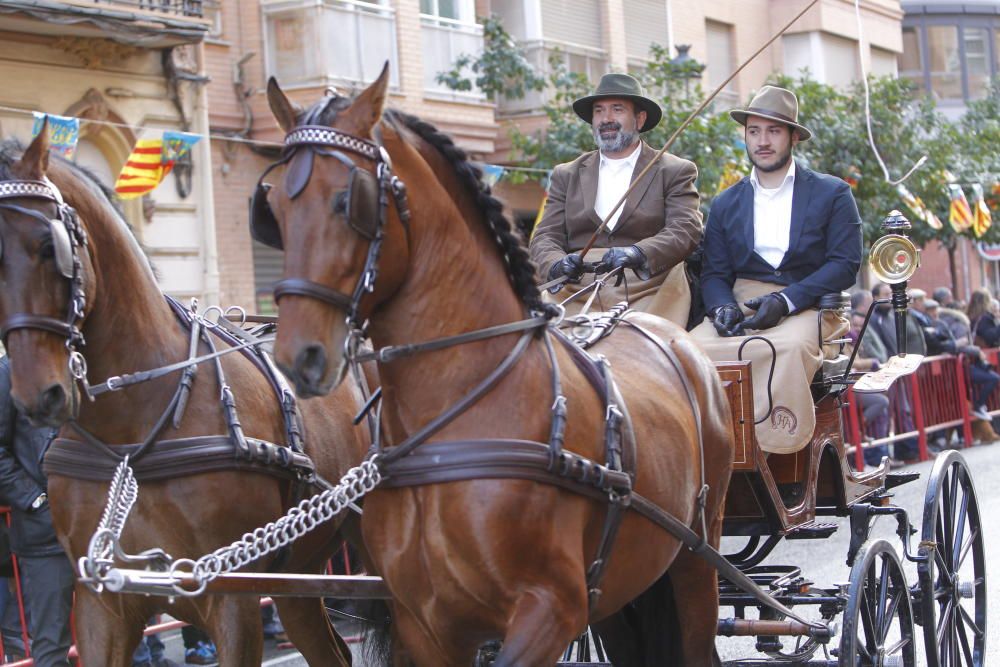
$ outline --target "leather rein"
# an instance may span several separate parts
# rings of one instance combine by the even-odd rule
[[[396,199],[397,211],[405,227],[409,218],[404,186],[390,187],[398,178],[389,176],[390,162],[384,147],[328,127],[305,136],[300,129],[315,130],[310,126],[293,129],[286,138],[286,146],[292,151],[332,147],[371,159],[375,154],[380,186],[379,216],[363,270],[351,299],[326,286],[301,279],[285,279],[275,288],[275,298],[291,293],[317,299],[344,311],[349,331],[344,354],[362,387],[362,362],[388,363],[407,356],[520,332],[517,342],[500,363],[467,394],[398,445],[384,446],[381,440],[380,405],[370,423],[374,423],[371,460],[382,473],[381,487],[394,488],[479,479],[526,479],[563,488],[607,503],[608,509],[597,551],[586,573],[589,605],[592,610],[601,595],[600,585],[621,521],[631,508],[670,533],[692,551],[709,561],[725,577],[769,608],[811,626],[815,626],[769,596],[707,542],[705,511],[707,492],[699,404],[679,358],[670,346],[632,322],[628,324],[653,343],[668,359],[680,377],[698,428],[701,479],[693,522],[689,526],[634,490],[636,445],[630,419],[605,358],[594,358],[555,329],[563,314],[561,307],[531,314],[527,319],[428,341],[363,351],[362,344],[367,337],[358,315],[361,296],[374,290],[389,191],[405,193]],[[550,433],[548,443],[509,439],[484,439],[429,442],[430,438],[483,397],[505,377],[536,338],[543,342],[550,363],[552,394]],[[605,404],[605,464],[563,449],[567,406],[552,338],[559,340]],[[377,403],[376,395],[367,398],[364,414]],[[612,317],[617,321],[627,321],[621,311]],[[615,326],[598,327],[609,333]]]

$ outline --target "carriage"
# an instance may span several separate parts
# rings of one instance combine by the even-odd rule
[[[717,573],[719,596],[697,610],[701,622],[720,607],[734,611],[711,628],[688,625],[684,632],[709,636],[709,651],[716,635],[757,637],[757,648],[779,664],[854,665],[916,665],[915,624],[922,625],[928,665],[983,665],[986,627],[984,537],[970,471],[957,452],[939,457],[931,474],[917,549],[911,549],[912,526],[905,510],[891,505],[891,489],[915,477],[889,473],[885,464],[868,474],[849,469],[840,425],[844,392],[854,379],[846,355],[826,363],[813,383],[817,421],[811,444],[794,454],[765,454],[755,440],[750,363],[735,361],[707,369],[680,337],[676,349],[647,335],[648,350],[663,352],[665,372],[681,381],[654,387],[673,400],[656,405],[632,397],[633,416],[675,411],[666,424],[693,430],[668,464],[700,472],[682,480],[696,492],[678,501],[672,515],[636,491],[649,471],[635,468],[635,438],[622,397],[636,386],[628,375],[612,383],[609,366],[559,339],[560,347],[546,340],[550,316],[493,325],[416,344],[378,346],[371,352],[359,346],[366,300],[386,285],[376,281],[381,254],[417,252],[421,230],[409,216],[406,186],[392,172],[394,161],[403,174],[431,174],[413,167],[418,151],[403,145],[417,134],[463,176],[476,175],[434,129],[409,118],[383,129],[397,154],[364,138],[381,115],[386,73],[351,105],[330,98],[306,114],[306,126],[274,83],[268,89],[273,109],[286,131],[285,192],[275,200],[262,180],[253,202],[255,233],[277,245],[286,240],[277,224],[308,184],[320,155],[341,169],[332,211],[348,224],[321,228],[320,234],[347,233],[349,242],[334,247],[352,271],[347,295],[309,278],[291,277],[278,284],[278,295],[296,297],[293,321],[331,322],[331,304],[353,324],[332,347],[344,350],[344,364],[325,363],[327,344],[307,344],[299,354],[281,356],[282,347],[301,346],[301,331],[279,326],[277,360],[303,394],[319,394],[363,361],[389,362],[470,344],[518,336],[514,351],[499,353],[500,364],[456,403],[463,411],[480,402],[517,366],[550,379],[556,399],[541,421],[550,438],[548,447],[530,439],[423,442],[462,415],[454,406],[390,448],[379,449],[380,428],[371,432],[378,453],[347,472],[340,483],[298,503],[282,518],[196,561],[157,554],[138,559],[124,552],[118,540],[136,491],[113,485],[105,515],[117,521],[116,529],[101,530],[80,566],[87,583],[98,590],[182,598],[212,594],[286,597],[399,598],[426,595],[426,583],[390,559],[376,563],[385,577],[234,572],[260,556],[271,555],[368,496],[363,516],[374,513],[385,521],[363,527],[374,558],[386,537],[406,531],[407,508],[387,502],[473,481],[502,498],[510,480],[542,499],[559,498],[570,510],[560,523],[582,523],[598,504],[596,528],[567,535],[570,542],[583,536],[597,548],[594,562],[573,563],[586,573],[586,588],[572,571],[567,604],[543,608],[561,613],[538,616],[532,607],[495,657],[485,655],[476,636],[461,640],[478,652],[481,665],[545,664],[552,652],[538,653],[537,645],[553,639],[530,631],[542,621],[553,624],[555,642],[577,626],[562,619],[600,617],[603,603],[618,609],[683,560],[684,572]],[[837,528],[820,517],[851,517],[850,583],[828,588],[813,586],[797,567],[762,564],[781,539],[823,539]],[[893,305],[900,318],[906,313],[905,283],[916,267],[917,251],[903,235],[904,221],[890,215],[886,237],[873,249],[873,268],[893,289]],[[604,432],[594,456],[554,448],[574,426],[563,411],[572,387],[560,387],[559,368],[581,381],[588,396],[598,387],[602,417],[584,425]],[[665,534],[673,552],[653,577],[632,581],[613,568],[623,546],[661,545]],[[475,242],[501,246],[496,270],[515,284],[534,274],[516,272],[517,248],[494,217],[487,194],[473,203],[487,211],[491,232],[468,225]],[[529,545],[495,537],[527,526],[492,525],[482,538],[502,570],[530,560]],[[383,414],[390,427],[406,434],[405,416],[389,412],[400,379],[381,366],[385,394],[371,393],[356,420]],[[895,548],[883,540],[867,541],[874,517],[891,515],[897,520],[905,558],[918,564],[918,583],[908,584]],[[562,662],[607,661],[600,644],[608,642],[609,630],[597,624],[593,639],[578,640]],[[82,244],[68,237],[54,252],[76,291]],[[22,318],[19,326],[72,334],[82,311],[73,304],[68,325],[49,318]],[[427,623],[402,604],[407,647],[432,665],[415,629]],[[720,534],[746,538],[746,546],[724,558],[715,548]],[[558,565],[530,582],[534,590],[552,584],[566,568]],[[712,438],[725,441],[726,462],[705,457]],[[328,127],[331,108],[344,116],[354,133]],[[659,558],[655,547],[627,565],[645,576],[643,561]],[[701,586],[716,591],[713,581],[673,579],[672,587]],[[700,600],[678,596],[677,613],[687,614]],[[537,364],[515,364],[535,342]],[[458,634],[481,621],[468,614],[458,620]],[[728,405],[732,420],[698,409]],[[245,340],[229,349],[260,347],[263,342],[241,333]],[[840,293],[823,301],[823,308],[844,309]],[[620,312],[612,323],[645,333]],[[404,284],[408,275],[389,266],[388,280]],[[10,189],[5,198],[38,197],[38,192]],[[637,587],[625,599],[608,581]],[[504,410],[495,427],[521,421]],[[299,245],[315,251],[316,237],[306,237]],[[480,569],[463,582],[494,574]],[[650,523],[637,532],[638,512]],[[436,467],[449,470],[450,477],[434,477]],[[796,637],[792,649],[781,643],[781,637]],[[656,366],[646,357],[630,367]],[[186,360],[208,361],[228,351]],[[429,196],[410,187],[410,199]],[[307,310],[316,301],[327,310]]]

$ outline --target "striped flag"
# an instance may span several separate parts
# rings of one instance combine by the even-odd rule
[[[970,228],[973,222],[973,216],[971,208],[961,187],[956,182],[948,182],[947,186],[949,194],[951,200],[949,212],[949,221],[953,229],[957,233],[961,233]],[[949,175],[948,181],[953,181],[954,177]]]
[[[121,199],[131,199],[147,194],[157,187],[172,169],[176,161],[187,154],[200,137],[183,133],[166,131],[160,138],[151,138],[139,139],[128,158],[115,184],[115,190]]]
[[[903,183],[897,184],[897,191],[903,201],[907,206],[918,218],[924,220],[932,229],[939,230],[943,227],[941,222],[933,212],[929,210],[920,198],[912,193]]]
[[[992,219],[990,210],[985,201],[983,189],[981,185],[977,183],[972,185],[973,191],[973,205],[974,211],[973,230],[977,238],[981,238],[991,226]]]

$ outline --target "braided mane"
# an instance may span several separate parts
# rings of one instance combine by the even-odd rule
[[[440,131],[431,124],[416,117],[397,110],[388,110],[382,118],[392,124],[400,123],[438,151],[451,165],[460,181],[473,196],[476,205],[489,225],[504,257],[510,282],[520,300],[532,311],[548,311],[551,306],[543,302],[537,284],[536,271],[521,236],[504,213],[502,202],[492,195],[490,187],[482,182],[482,170],[468,160],[466,152],[455,144],[451,137]]]

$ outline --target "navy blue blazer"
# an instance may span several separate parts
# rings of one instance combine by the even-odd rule
[[[823,294],[846,290],[854,284],[862,259],[862,229],[860,216],[849,185],[841,179],[809,170],[797,163],[793,192],[789,248],[777,270],[754,252],[754,192],[748,176],[720,194],[712,203],[704,234],[704,256],[701,278],[702,295],[708,311],[727,303],[735,303],[732,288],[737,277],[771,283],[784,287],[778,290],[789,298],[797,311],[813,306]]]

